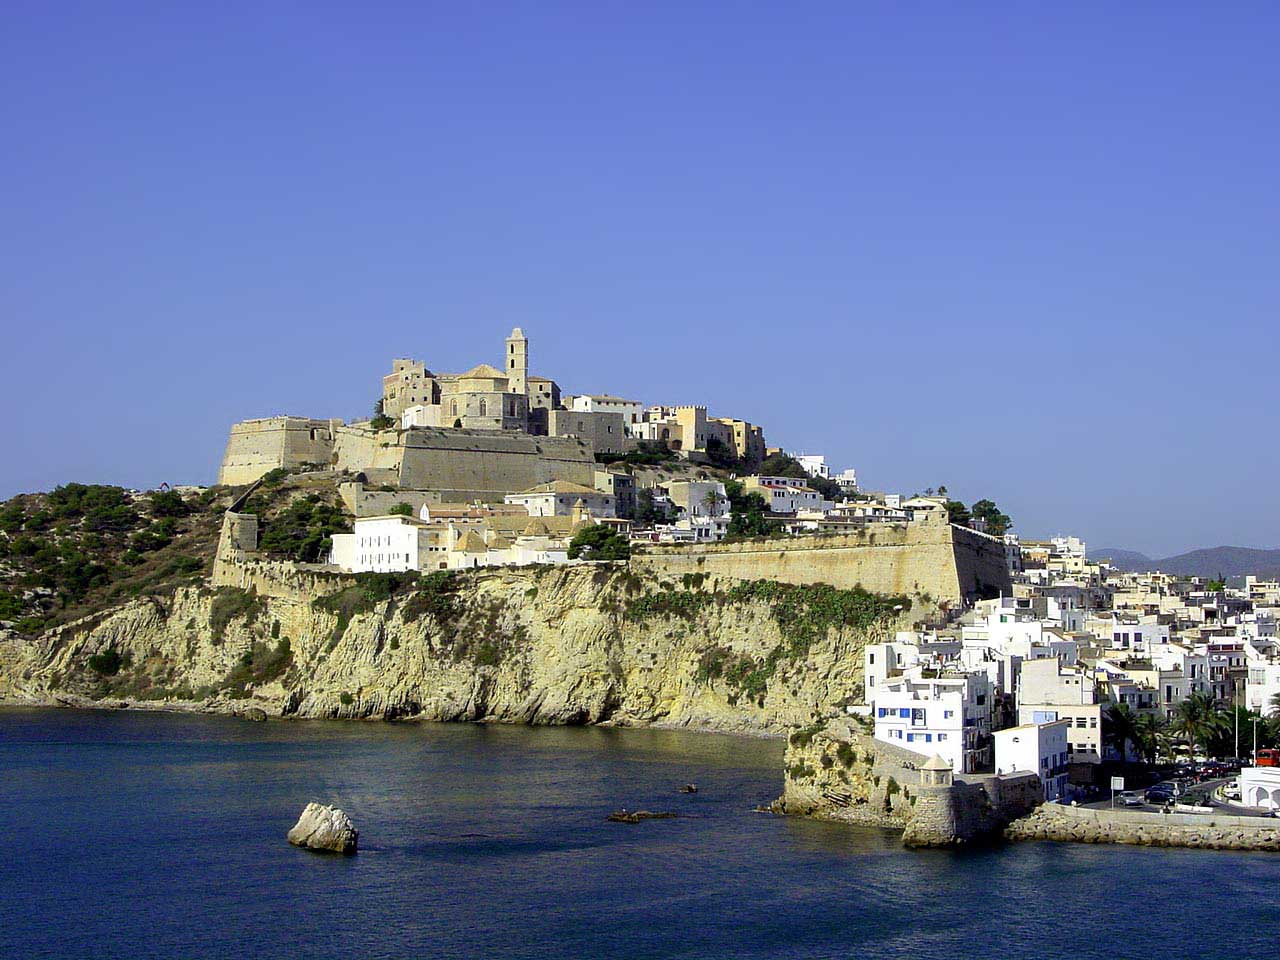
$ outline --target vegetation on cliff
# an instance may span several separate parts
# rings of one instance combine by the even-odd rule
[[[0,619],[11,621],[20,633],[33,634],[135,596],[171,593],[178,584],[191,582],[208,569],[216,545],[221,513],[229,501],[230,491],[213,489],[185,494],[169,490],[140,493],[113,486],[72,483],[47,493],[18,495],[0,506]]]
[[[703,574],[686,574],[680,584],[630,597],[625,606],[625,618],[639,622],[661,617],[691,620],[709,608],[725,608],[733,605],[764,602],[778,627],[783,641],[760,659],[717,645],[702,654],[695,677],[704,685],[723,679],[734,692],[731,703],[742,697],[762,704],[770,682],[782,664],[804,660],[813,645],[825,639],[831,631],[846,628],[865,631],[879,621],[893,618],[911,607],[910,598],[881,596],[859,588],[839,589],[826,584],[796,585],[763,580],[737,582],[726,590],[703,590],[707,580]]]

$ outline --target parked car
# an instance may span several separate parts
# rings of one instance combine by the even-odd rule
[[[1143,806],[1145,801],[1142,795],[1135,791],[1126,791],[1117,796],[1122,805],[1132,807]]]
[[[1146,801],[1152,803],[1165,803],[1180,797],[1184,792],[1181,786],[1175,781],[1162,781],[1149,788],[1145,793]]]

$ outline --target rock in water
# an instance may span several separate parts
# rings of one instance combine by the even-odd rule
[[[344,812],[334,807],[312,802],[307,805],[294,827],[288,832],[287,839],[293,845],[317,851],[334,852],[346,855],[354,854],[357,850],[358,832]]]

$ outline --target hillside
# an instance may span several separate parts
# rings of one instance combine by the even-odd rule
[[[1118,549],[1089,550],[1090,559],[1109,559],[1118,569],[1134,572],[1158,570],[1167,573],[1185,576],[1216,577],[1238,577],[1249,575],[1268,577],[1280,575],[1280,549],[1262,549],[1227,546],[1199,549],[1160,559],[1153,559],[1137,552]]]
[[[29,636],[137,597],[170,597],[180,586],[200,583],[210,571],[224,512],[241,490],[229,487],[141,492],[111,486],[71,483],[47,493],[18,495],[0,504],[0,623]],[[256,491],[247,508],[263,517],[262,549],[271,557],[309,561],[323,559],[330,533],[348,529],[332,477],[289,476],[281,470]]]

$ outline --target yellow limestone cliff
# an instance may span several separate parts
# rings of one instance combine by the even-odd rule
[[[0,636],[0,698],[10,702],[107,702],[277,716],[494,721],[551,724],[661,724],[749,732],[781,732],[862,699],[862,646],[890,635],[909,618],[909,602],[852,590],[687,576],[675,579],[614,564],[491,569],[405,580],[390,577],[305,576],[264,565],[245,573],[242,586],[188,585],[170,597],[138,599],[31,640]]]

